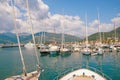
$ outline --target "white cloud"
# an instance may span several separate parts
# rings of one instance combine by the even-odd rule
[[[120,17],[120,13],[119,13],[116,15]]]
[[[112,24],[115,24],[118,28],[120,25],[120,16],[119,16],[117,17],[116,17],[110,20],[114,23]]]
[[[68,34],[73,34],[79,36],[85,36],[85,22],[81,20],[82,19],[78,16],[63,15],[59,14],[53,14],[52,16],[49,10],[49,6],[45,4],[42,0],[28,0],[29,2],[30,11],[32,19],[34,32],[45,31],[53,32],[55,26],[57,34],[62,32],[62,28],[64,25],[64,32]],[[11,6],[9,1],[7,0],[0,0],[0,31],[5,32],[5,31],[9,31],[14,32],[13,22],[13,18],[12,14],[13,14],[12,10],[12,6]],[[30,30],[30,26],[27,22],[27,11],[26,4],[25,0],[17,0],[17,2],[15,2],[15,9],[17,16],[17,26],[20,28],[21,32],[29,32]],[[98,32],[98,20],[94,20],[88,23],[88,33],[89,35],[93,33]],[[109,23],[101,23],[101,31],[109,31],[113,29],[113,25]],[[120,17],[119,16],[112,19],[110,20],[113,22],[119,23],[120,19]]]
[[[107,32],[113,30],[114,28],[113,24],[109,23],[110,24],[104,23],[103,22],[100,26],[100,31],[103,32]]]
[[[12,11],[12,9],[7,2],[6,4],[4,0],[4,2],[2,1],[4,3],[0,3],[0,31],[1,29],[4,33],[4,30],[9,31],[11,31],[13,28],[13,22],[12,24],[13,21],[11,9]]]
[[[88,24],[93,27],[97,27],[99,22],[98,20],[94,20],[90,23]]]

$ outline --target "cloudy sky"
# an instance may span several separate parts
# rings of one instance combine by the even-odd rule
[[[96,32],[98,32],[98,13],[99,11],[100,21],[100,31],[104,32],[112,30],[114,27],[114,22],[116,26],[116,27],[120,26],[120,5],[119,7],[120,0],[28,0],[29,10],[29,12],[28,11],[27,4],[26,0],[0,0],[0,32],[15,32],[14,23],[14,18],[13,14],[15,13],[16,17],[17,30],[18,28],[20,32],[30,32],[30,27],[31,25],[29,17],[30,16],[31,16],[31,19],[33,27],[34,32],[46,31],[49,32],[54,32],[54,27],[57,33],[61,33],[63,31],[63,27],[64,27],[64,31],[66,34],[70,34],[79,36],[85,36],[85,13],[87,13],[88,35],[92,34]],[[14,5],[15,12],[13,12],[13,4],[10,2],[13,1]],[[27,13],[29,13],[30,11],[30,15]]]

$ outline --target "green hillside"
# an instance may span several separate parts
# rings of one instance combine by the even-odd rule
[[[10,43],[17,43],[16,36],[15,34],[8,32],[10,33],[6,32],[8,33],[1,33],[0,36],[0,43],[5,43],[3,44]],[[51,42],[55,40],[58,42],[61,42],[61,34],[58,34],[45,32],[45,36],[46,34],[45,38],[45,42],[48,42],[46,43]],[[22,34],[21,33],[20,38],[21,43],[26,43],[30,41],[32,41],[32,35],[30,34],[26,34],[28,35],[24,34],[26,35]],[[78,37],[65,34],[65,41],[67,42],[78,41],[82,40]],[[40,40],[40,38],[42,34],[42,32],[38,32],[40,33],[35,33],[35,38],[37,43],[40,43],[41,38]]]
[[[62,39],[61,38],[61,34],[50,33],[46,32],[45,35],[45,42],[49,42],[56,41],[60,43]],[[66,34],[64,36],[65,38],[65,42],[67,42],[80,41],[81,39],[79,37],[73,36]],[[40,39],[41,35],[39,36],[36,34],[37,37],[36,38],[37,43],[39,41],[40,43]]]
[[[109,32],[101,32],[101,36],[103,40],[104,38],[104,40],[108,38],[114,38],[115,36],[115,31],[113,30]],[[96,34],[93,34],[88,37],[90,41],[91,40],[98,40],[99,38],[99,33],[94,33]],[[120,28],[119,26],[116,30],[116,37],[119,38],[120,38]]]

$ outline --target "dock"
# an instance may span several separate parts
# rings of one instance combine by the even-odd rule
[[[9,44],[5,45],[1,45],[1,48],[9,48],[18,47],[18,44]],[[24,47],[23,43],[22,45],[21,43],[21,47]]]

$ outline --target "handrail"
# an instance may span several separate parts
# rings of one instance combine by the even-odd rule
[[[65,70],[65,71],[61,73],[52,80],[58,80],[62,77],[70,72],[74,71],[75,70],[84,68],[86,67],[81,66],[83,67],[80,66],[76,67],[72,67],[71,69]],[[112,80],[110,77],[99,70],[93,67],[86,66],[88,67],[85,69],[89,69],[93,71],[106,78],[106,80]]]

